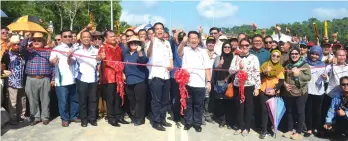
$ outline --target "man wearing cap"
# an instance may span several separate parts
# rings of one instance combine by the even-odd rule
[[[281,55],[280,63],[283,65],[287,64],[288,60],[289,60],[289,56],[288,53],[290,49],[291,44],[290,42],[286,42],[280,41],[279,44],[279,48],[281,52],[282,56]]]
[[[323,42],[321,45],[323,49],[323,54],[324,56],[322,57],[322,61],[326,63],[327,64],[328,64],[332,63],[334,56],[331,51],[332,51],[331,48],[331,43],[329,42]]]
[[[23,47],[20,46],[20,40],[18,35],[13,35],[10,39],[9,47],[9,51],[4,53],[3,58],[1,59],[3,64],[4,63],[3,61],[8,60],[8,69],[11,73],[9,74],[8,83],[9,103],[8,108],[11,121],[10,123],[14,125],[18,124],[18,120],[23,120],[27,117],[25,117],[26,107],[26,96],[24,90],[24,72],[25,62],[23,52]],[[17,103],[18,99],[19,99],[20,103]],[[18,107],[22,107],[19,110]],[[18,105],[21,104],[21,106]],[[19,113],[17,112],[20,111]]]
[[[99,49],[103,42],[102,35],[102,33],[98,31],[94,31],[93,33],[92,31],[92,40],[95,48],[96,47],[98,49]]]
[[[42,121],[45,126],[49,123],[50,115],[50,111],[49,107],[50,101],[49,93],[52,85],[54,87],[54,76],[53,69],[54,71],[54,66],[50,64],[49,60],[50,56],[50,51],[44,49],[45,40],[43,34],[39,32],[35,32],[32,38],[32,44],[27,48],[23,48],[26,50],[27,60],[26,67],[25,71],[27,76],[26,81],[25,91],[28,95],[30,108],[30,117],[32,122],[31,125],[33,126]],[[42,103],[40,108],[39,103]]]
[[[215,39],[215,45],[214,50],[216,54],[217,52],[217,55],[221,55],[222,47],[223,42],[219,40],[220,34],[220,29],[216,27],[212,27],[209,31],[211,37],[212,35]]]
[[[306,60],[308,55],[307,55],[309,47],[309,46],[306,45],[305,42],[299,42],[300,52],[300,54],[304,61],[305,60]]]

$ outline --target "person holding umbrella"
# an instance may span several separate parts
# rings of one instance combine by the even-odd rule
[[[273,49],[275,50],[271,50],[271,57],[269,60],[262,64],[261,69],[261,79],[262,77],[260,96],[261,109],[262,111],[261,116],[262,130],[259,138],[262,139],[266,138],[268,123],[268,112],[267,108],[266,101],[275,96],[279,94],[281,86],[283,86],[284,80],[284,69],[281,63],[280,64],[281,51],[277,49]]]
[[[292,139],[297,140],[301,138],[301,134],[305,120],[305,106],[308,96],[307,91],[308,93],[308,83],[311,79],[311,71],[309,66],[303,59],[300,55],[300,49],[296,47],[290,50],[289,62],[285,64],[285,81],[284,85],[286,90],[283,94],[286,109],[288,124],[288,131],[283,136],[283,137]],[[293,120],[293,116],[298,118],[296,132],[292,133],[294,124]],[[293,115],[293,110],[297,111],[297,115]]]

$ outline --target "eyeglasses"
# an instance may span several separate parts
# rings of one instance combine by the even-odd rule
[[[211,32],[210,35],[215,35],[219,33],[216,32]]]
[[[1,34],[8,34],[8,32],[1,32]]]
[[[134,35],[126,35],[126,37],[130,37]]]
[[[278,55],[272,55],[272,58],[280,58],[280,56]]]
[[[239,46],[244,47],[249,47],[249,44],[242,44]]]
[[[299,55],[299,53],[291,53],[291,55]]]
[[[343,86],[342,87],[348,86],[348,83],[343,83],[339,85]]]
[[[64,35],[63,38],[72,38],[74,36],[70,35]]]
[[[272,41],[265,41],[265,44],[272,44]]]
[[[224,48],[231,48],[231,46],[224,46]]]
[[[55,39],[56,41],[60,41],[62,39]]]

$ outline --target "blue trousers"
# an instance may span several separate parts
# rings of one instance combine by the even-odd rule
[[[75,83],[74,85],[60,86],[56,86],[56,92],[58,101],[58,105],[59,111],[62,121],[69,121],[77,118],[79,114],[79,109],[78,96]]]
[[[149,84],[152,97],[151,103],[152,113],[152,122],[155,123],[159,123],[164,122],[166,117],[166,113],[168,110],[169,103],[169,99],[170,95],[169,96],[170,88],[170,80],[164,80],[160,78],[156,78],[156,77],[150,80],[149,79]]]
[[[185,124],[192,125],[200,126],[202,123],[202,119],[204,108],[205,93],[206,91],[205,87],[197,88],[199,87],[194,87],[186,86],[188,92],[189,98],[186,98],[186,101],[187,107],[184,111],[184,114]]]

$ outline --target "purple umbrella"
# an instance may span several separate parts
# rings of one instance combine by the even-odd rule
[[[268,108],[269,112],[268,112],[272,122],[274,129],[274,131],[275,135],[276,135],[278,128],[280,122],[286,110],[283,99],[279,97],[273,97],[266,101],[266,104]]]

